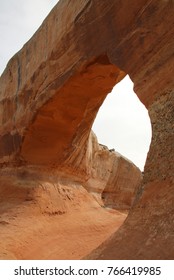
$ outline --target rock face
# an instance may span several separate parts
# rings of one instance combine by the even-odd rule
[[[95,135],[91,132],[89,140],[89,145],[91,152],[89,159],[89,163],[91,163],[89,173],[88,180],[83,184],[86,189],[96,197],[97,201],[107,207],[110,207],[115,209],[128,210],[131,206],[135,197],[137,190],[141,183],[142,175],[140,171],[132,162],[125,158],[121,155],[113,150],[109,150],[106,146],[99,144]]]
[[[40,177],[44,169],[57,170],[65,175],[87,181],[90,188],[88,159],[90,130],[98,110],[106,96],[112,89],[125,75],[129,74],[134,84],[135,91],[139,98],[148,109],[152,125],[152,140],[145,167],[144,178],[128,217],[119,231],[115,233],[109,241],[92,254],[90,258],[109,259],[139,259],[169,259],[174,257],[173,249],[174,243],[174,212],[173,208],[174,194],[174,156],[174,126],[173,122],[174,88],[173,74],[174,70],[174,17],[174,2],[170,0],[165,1],[129,0],[120,1],[82,0],[73,1],[65,0],[59,2],[30,41],[10,61],[0,79],[0,155],[1,173],[5,173],[8,168],[18,175],[18,169],[24,168],[26,173],[31,168],[37,169]],[[106,202],[110,204],[110,183],[104,191]],[[94,171],[92,175],[95,178]]]

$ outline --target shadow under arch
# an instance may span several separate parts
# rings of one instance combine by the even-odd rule
[[[81,170],[86,168],[82,163],[84,156],[79,151],[83,148],[85,153],[89,135],[95,117],[106,96],[112,89],[126,74],[115,65],[111,64],[106,54],[104,54],[90,60],[91,61],[84,65],[76,72],[74,76],[69,78],[68,82],[59,89],[50,100],[39,109],[25,135],[21,151],[21,155],[26,163],[34,165],[50,165],[61,166],[66,165],[75,167],[81,164]]]

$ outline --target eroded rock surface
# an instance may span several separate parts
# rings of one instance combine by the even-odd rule
[[[130,161],[117,152],[113,149],[109,150],[105,145],[99,144],[95,135],[92,131],[89,140],[89,147],[90,151],[89,158],[89,175],[87,180],[84,184],[85,188],[96,197],[97,201],[102,205],[102,204],[106,207],[110,207],[115,209],[128,210],[131,206],[135,197],[136,192],[140,185],[142,180],[142,175],[140,170]]]
[[[119,258],[124,259],[165,259],[174,258],[173,248],[174,244],[174,212],[173,208],[174,194],[174,144],[174,117],[173,112],[174,82],[173,78],[174,68],[174,2],[170,0],[166,1],[128,0],[121,1],[81,0],[74,1],[65,0],[59,2],[32,38],[10,61],[0,79],[0,154],[1,174],[8,173],[8,167],[16,177],[20,168],[24,168],[28,175],[28,171],[31,167],[38,171],[38,176],[42,176],[43,169],[52,170],[57,170],[67,176],[87,181],[89,174],[88,156],[90,131],[97,112],[107,94],[112,90],[113,86],[128,73],[134,83],[135,92],[149,111],[152,125],[152,140],[145,167],[144,178],[128,217],[122,227],[109,240],[90,256],[90,258],[107,259]]]

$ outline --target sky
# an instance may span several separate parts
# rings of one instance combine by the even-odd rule
[[[110,149],[114,148],[118,152],[132,161],[143,171],[145,162],[151,139],[151,125],[147,110],[143,104],[142,104],[133,90],[133,84],[131,80],[128,75],[114,87],[111,93],[109,93],[104,102],[100,108],[96,118],[93,125],[93,131],[96,133],[99,143],[106,144]]]
[[[101,143],[107,146],[111,149],[113,148],[120,153],[132,161],[143,171],[144,165],[151,139],[151,127],[149,117],[146,109],[133,91],[133,84],[127,75],[120,83],[116,85],[110,94],[109,93],[100,109],[93,125],[93,129],[98,138],[99,143]],[[0,36],[1,40],[0,49],[0,76],[9,60],[15,53],[21,49],[24,44],[28,41],[41,24],[47,15],[58,1],[56,0],[12,0],[4,1],[0,0]]]

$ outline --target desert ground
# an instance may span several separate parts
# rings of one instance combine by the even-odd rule
[[[35,195],[36,200],[32,198],[24,198],[12,196],[8,197],[6,189],[6,195],[3,202],[1,198],[0,219],[0,258],[3,259],[55,259],[79,259],[83,258],[115,232],[120,226],[126,218],[126,213],[107,208],[101,207],[91,195],[84,188],[75,189],[64,186],[51,191],[54,198],[58,190],[67,195],[60,195],[56,198],[57,208],[52,205],[50,206],[45,193],[49,190],[39,189]],[[44,204],[49,206],[43,207]]]

